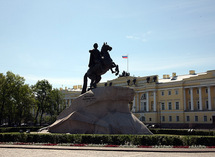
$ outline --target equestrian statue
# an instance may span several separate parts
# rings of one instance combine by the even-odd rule
[[[101,79],[101,75],[105,74],[108,70],[111,70],[112,73],[115,73],[116,77],[119,73],[119,69],[118,65],[115,64],[111,58],[109,52],[113,49],[106,43],[104,43],[101,49],[101,53],[98,49],[98,45],[96,42],[93,46],[94,48],[93,50],[89,50],[90,54],[90,58],[88,67],[89,67],[88,71],[85,73],[84,78],[83,86],[81,95],[82,94],[85,93],[87,89],[87,78],[91,79],[90,87],[89,90],[97,87],[97,82],[98,84]],[[114,70],[112,69],[115,68]]]

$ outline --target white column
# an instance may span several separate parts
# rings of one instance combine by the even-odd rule
[[[156,112],[156,91],[154,91],[154,98],[153,111]]]
[[[210,86],[206,88],[208,88],[208,110],[211,110],[212,109],[211,104],[211,95]]]
[[[194,110],[193,97],[193,88],[190,88],[190,93],[191,105],[191,110],[193,111]]]
[[[137,100],[136,103],[137,101],[136,106],[136,112],[139,112],[139,93],[137,93],[136,98],[137,96]]]
[[[72,99],[69,99],[69,106],[71,106]]]
[[[149,92],[146,92],[146,103],[147,101],[146,110],[148,113],[149,109]]]
[[[185,87],[183,91],[184,93],[184,110],[186,110],[186,91]]]
[[[135,112],[135,107],[136,109],[135,102],[135,96],[134,98],[132,108],[132,112]]]
[[[202,110],[202,94],[201,87],[199,87],[199,110]]]

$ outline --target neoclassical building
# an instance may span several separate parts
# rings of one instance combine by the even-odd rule
[[[158,127],[179,128],[215,128],[215,70],[208,71],[203,73],[197,73],[193,70],[189,70],[189,74],[181,75],[177,75],[176,73],[172,73],[172,75],[163,75],[163,78],[159,79],[158,75],[139,77],[126,76],[117,78],[116,79],[101,83],[99,83],[98,87],[105,86],[120,86],[129,87],[134,89],[136,94],[133,101],[128,104],[133,114],[146,124],[160,126]],[[68,106],[69,106],[74,98],[80,95],[80,90],[64,91],[65,95],[65,100]]]

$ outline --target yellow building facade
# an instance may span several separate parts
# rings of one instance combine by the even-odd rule
[[[146,124],[160,126],[158,127],[177,128],[211,128],[215,127],[215,70],[208,71],[203,73],[197,73],[193,70],[189,70],[189,74],[183,75],[177,75],[176,73],[172,73],[172,75],[163,75],[163,78],[159,79],[157,75],[141,77],[137,77],[127,76],[122,77],[102,83],[98,83],[98,87],[107,86],[121,86],[133,88],[135,92],[135,96],[133,101],[128,104],[132,113],[144,123]],[[77,97],[81,93],[79,91],[72,94],[68,94],[65,98],[69,106],[73,98]]]

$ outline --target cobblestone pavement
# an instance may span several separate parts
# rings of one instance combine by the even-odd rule
[[[24,157],[22,156],[29,157],[43,157],[45,156],[50,157],[48,156],[55,157],[97,157],[95,156],[104,157],[121,157],[119,156],[128,157],[142,157],[140,156],[149,157],[164,157],[168,156],[175,157],[214,157],[215,155],[215,149],[211,148],[210,149],[202,148],[204,149],[200,149],[194,148],[196,149],[166,148],[115,148],[93,147],[77,147],[55,146],[43,146],[13,145],[0,145],[0,157]]]

